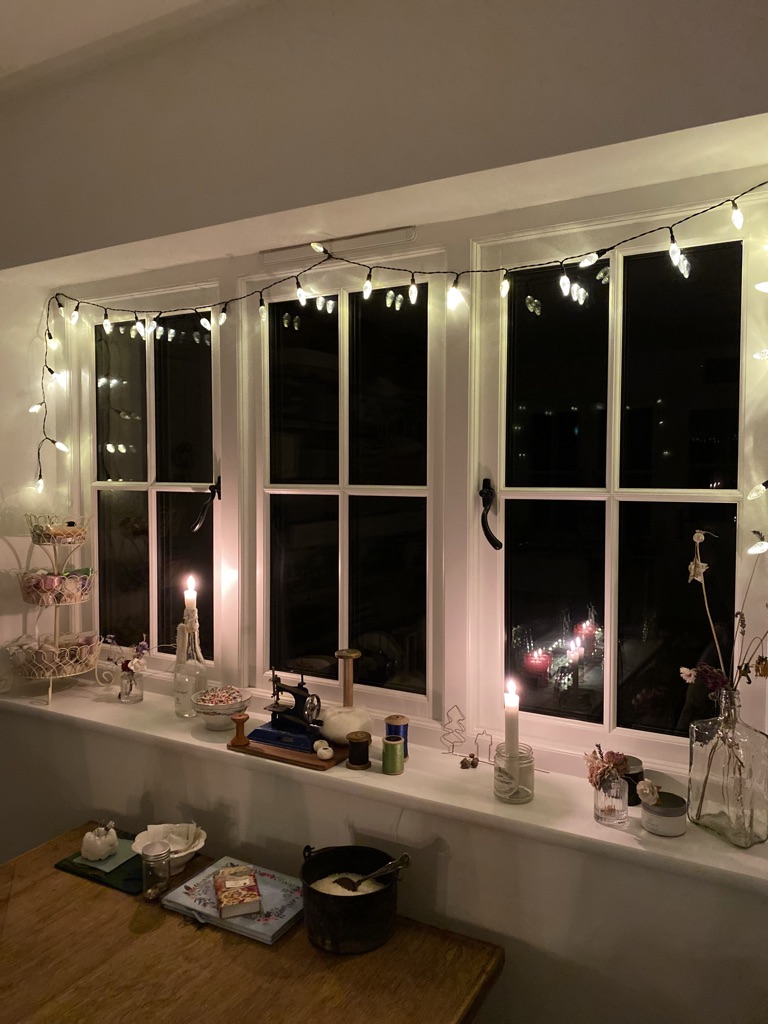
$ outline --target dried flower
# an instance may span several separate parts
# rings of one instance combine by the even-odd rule
[[[106,659],[119,667],[121,671],[133,674],[142,672],[145,666],[144,659],[149,650],[149,646],[146,640],[146,636],[134,646],[132,657],[123,657],[123,651],[113,634],[109,634],[104,637],[105,643],[116,649],[115,653]]]
[[[686,683],[690,685],[694,683],[696,679],[696,669],[692,669],[681,666],[679,670],[680,674],[682,678]]]
[[[643,803],[652,805],[658,802],[660,787],[658,787],[648,780],[641,780],[637,785],[636,790],[638,796]]]
[[[587,767],[587,774],[590,784],[596,789],[603,789],[610,783],[624,776],[627,772],[629,767],[627,757],[623,753],[608,751],[604,753],[600,744],[596,744],[596,748],[589,755],[585,752],[584,756]]]

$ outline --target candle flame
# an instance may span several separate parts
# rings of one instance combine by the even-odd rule
[[[196,586],[195,582],[195,578],[191,574],[187,579],[187,590],[194,591]]]
[[[516,685],[514,680],[509,679],[506,684],[506,692],[511,695],[516,695]]]

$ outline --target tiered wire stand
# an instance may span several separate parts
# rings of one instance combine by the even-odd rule
[[[47,704],[51,702],[54,680],[79,676],[96,668],[101,646],[100,638],[94,631],[62,633],[60,620],[62,607],[80,604],[90,600],[95,573],[69,568],[73,556],[86,542],[89,517],[69,519],[52,515],[27,514],[25,518],[29,527],[32,544],[46,552],[51,568],[18,572],[17,576],[23,602],[43,608],[53,607],[53,633],[22,636],[5,644],[15,674],[28,680],[46,680],[48,684]]]

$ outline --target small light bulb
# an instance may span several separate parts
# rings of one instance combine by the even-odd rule
[[[227,318],[227,303],[225,303],[222,308],[219,314],[218,321],[219,326],[221,326],[226,322]]]
[[[174,328],[169,328],[168,333],[168,341],[171,342],[175,337],[177,332]]]
[[[408,292],[409,300],[413,306],[416,304],[418,297],[418,287],[415,281],[415,274],[412,273]]]
[[[395,292],[391,289],[386,292],[385,301],[387,308],[391,308],[395,300]]]
[[[764,348],[754,353],[753,354],[753,358],[757,360],[768,360],[768,348]]]
[[[143,321],[140,320],[137,313],[134,313],[135,320],[134,327],[135,331],[143,338],[145,337],[145,327]]]
[[[108,312],[105,308],[104,313],[103,323],[102,325],[104,333],[109,334],[112,332],[112,325],[108,317]]]
[[[117,445],[117,451],[120,453],[126,453],[127,450],[125,444],[121,443]]]
[[[146,336],[149,337],[154,333],[157,328],[157,321],[153,316],[146,328]]]
[[[502,299],[506,298],[510,292],[511,282],[511,274],[509,271],[505,271],[500,286],[500,294]]]
[[[571,284],[563,263],[560,264],[561,270],[561,275],[559,279],[559,285],[564,297],[568,297],[570,292]]]
[[[678,264],[678,268],[680,272],[685,279],[688,279],[690,274],[690,264],[685,254],[681,252],[680,259]]]
[[[29,406],[29,412],[34,414],[40,411],[42,407],[41,403],[37,403]]]
[[[205,315],[200,318],[200,323],[204,330],[209,331],[211,330],[211,325],[210,320]]]
[[[574,282],[571,286],[570,291],[570,295],[573,301],[578,301],[579,289],[580,286]]]
[[[66,453],[70,451],[66,444],[60,441],[56,440],[54,443],[55,448]]]
[[[162,324],[158,324],[156,330],[156,335],[157,339],[161,339],[165,333],[165,328]]]
[[[38,476],[37,485],[37,492],[42,494],[44,487],[44,483],[43,479],[42,474]]]
[[[579,264],[580,267],[585,268],[590,266],[594,264],[598,260],[599,256],[598,252],[594,251],[586,255],[582,258]]]
[[[48,331],[48,342],[49,348],[56,351],[59,347],[59,343],[57,339]]]
[[[266,321],[267,317],[267,307],[264,301],[262,296],[260,296],[259,303],[259,316],[262,321]]]
[[[66,316],[66,312],[64,307],[60,300],[56,297],[57,306],[59,315],[64,318]]]
[[[306,305],[307,299],[307,294],[303,288],[300,283],[299,277],[297,275],[296,280],[297,287],[296,290],[296,296],[298,300],[302,306]]]
[[[331,298],[327,300],[325,309],[327,313],[331,314],[334,310],[336,305],[336,301]]]
[[[765,481],[754,486],[747,495],[747,500],[755,500],[764,494],[768,488],[768,481]]]
[[[768,551],[768,541],[762,540],[756,542],[747,549],[747,554],[757,555]]]
[[[744,223],[744,217],[743,213],[735,200],[731,202],[732,209],[731,212],[731,219],[734,226],[737,230],[741,230]]]
[[[759,283],[755,285],[755,289],[761,292],[768,293],[768,281],[764,281]]]
[[[325,296],[321,295],[317,295],[315,302],[317,311],[322,311],[325,305]]]
[[[448,309],[452,310],[456,309],[461,300],[461,294],[459,288],[459,276],[457,273],[451,286],[448,291],[446,298]]]
[[[79,312],[80,302],[78,301],[75,306],[71,314],[70,319],[72,325],[74,325],[78,322],[79,316]]]
[[[318,253],[327,255],[328,253],[327,249],[323,244],[316,241],[310,243],[313,250]]]
[[[394,307],[396,311],[399,311],[402,307],[404,300],[402,293],[398,293],[395,299]]]
[[[107,443],[105,446],[106,450],[110,453],[114,453],[115,451],[115,445],[112,443]]]
[[[369,271],[364,284],[362,294],[364,301],[370,298],[373,289],[372,284],[372,270]]]
[[[588,295],[586,289],[582,287],[579,287],[578,295],[577,300],[579,305],[583,305]]]
[[[680,261],[681,251],[676,241],[673,229],[670,227],[670,237],[669,256],[674,266],[677,267]]]

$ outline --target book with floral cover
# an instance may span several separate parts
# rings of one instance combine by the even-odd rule
[[[268,944],[272,943],[300,919],[303,910],[302,885],[300,879],[263,868],[225,856],[162,898],[162,905],[166,908],[187,915],[202,923],[209,923]],[[220,918],[213,878],[222,869],[239,866],[251,867],[254,871],[261,895],[261,910],[257,913],[245,914],[232,918]]]

